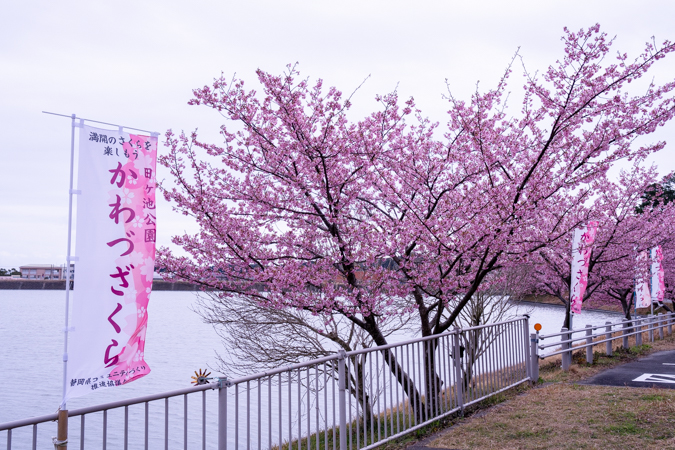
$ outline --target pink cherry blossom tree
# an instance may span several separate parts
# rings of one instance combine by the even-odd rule
[[[642,276],[648,277],[648,266],[636,268],[636,257],[638,252],[659,245],[670,247],[673,242],[673,224],[675,220],[675,209],[672,204],[649,208],[639,208],[645,190],[656,181],[656,168],[644,169],[636,165],[630,171],[622,172],[617,182],[599,178],[592,192],[596,196],[573,211],[563,209],[559,211],[559,221],[568,231],[557,240],[536,252],[531,260],[534,268],[533,272],[537,291],[558,298],[567,308],[566,319],[562,326],[569,327],[569,302],[572,229],[597,219],[599,224],[589,263],[588,285],[583,300],[584,302],[592,300],[595,305],[602,304],[620,303],[626,318],[631,319],[630,312],[637,268],[643,272]]]
[[[575,33],[565,30],[562,56],[541,75],[526,74],[524,101],[518,114],[509,117],[504,110],[511,65],[495,88],[462,101],[449,94],[448,124],[442,139],[438,139],[439,125],[423,117],[412,98],[401,104],[396,92],[378,97],[379,110],[356,122],[346,116],[351,103],[339,90],[301,79],[294,65],[280,77],[258,70],[262,93],[246,89],[242,80],[217,79],[212,85],[196,90],[191,104],[212,107],[235,125],[221,127],[223,145],[202,143],[195,132],[190,135],[167,133],[168,153],[160,160],[170,170],[176,185],[164,187],[165,195],[175,209],[194,218],[201,229],[197,234],[176,236],[173,241],[190,255],[181,258],[165,248],[159,251],[159,262],[171,275],[218,291],[222,298],[243,296],[265,307],[341,315],[369,334],[376,345],[388,344],[380,325],[390,315],[415,314],[424,337],[449,330],[474,294],[500,280],[494,271],[523,261],[570,231],[559,221],[561,208],[575,209],[593,194],[597,182],[616,161],[643,157],[663,148],[664,142],[636,147],[635,139],[653,132],[672,118],[675,104],[672,93],[675,83],[649,84],[643,94],[632,94],[626,86],[646,75],[653,64],[675,49],[671,42],[646,44],[645,51],[632,62],[621,53],[610,63],[611,40],[595,26]],[[414,403],[422,402],[420,392],[388,351],[383,356]],[[435,347],[428,346],[425,366],[428,404],[434,404]]]

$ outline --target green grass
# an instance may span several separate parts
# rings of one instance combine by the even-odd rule
[[[467,407],[464,412],[458,411],[443,418],[432,421],[424,426],[380,447],[385,450],[398,449],[404,448],[411,443],[419,440],[444,429],[465,417],[504,402],[528,389],[527,384],[521,384],[508,391],[497,394]],[[416,426],[414,418],[409,424],[411,409],[408,403],[404,402],[379,415],[379,425],[375,415],[372,429],[369,425],[364,435],[362,418],[359,422],[358,439],[359,446],[363,447],[378,441],[378,437],[383,438]],[[334,435],[331,427],[327,432],[323,430],[318,433],[318,447],[317,443],[317,433],[313,433],[309,438],[300,439],[300,445],[303,450],[329,449],[333,449],[333,440],[338,448],[340,439],[340,431],[336,427]],[[449,389],[444,390],[441,395],[441,402],[451,409],[444,408],[440,413],[453,410],[454,404],[450,399],[454,398],[454,386]],[[352,448],[356,448],[357,438],[357,425],[355,420],[348,424],[349,435],[347,437],[348,446],[351,438]],[[285,442],[280,449],[276,446],[271,447],[272,450],[291,450],[298,449],[298,440],[294,439],[291,443]]]
[[[658,394],[648,394],[650,395],[645,395],[641,397],[642,400],[651,402],[654,401],[663,401],[667,399],[662,395]]]
[[[454,428],[429,444],[430,447],[452,448],[529,449],[577,449],[581,448],[626,449],[675,449],[675,430],[672,425],[675,414],[675,391],[649,388],[624,388],[557,383],[530,390],[524,395],[516,397],[499,408],[490,410],[478,420],[470,419],[462,421],[462,425]]]
[[[418,425],[413,410],[407,402],[394,407],[379,415],[375,415],[364,428],[363,417],[347,424],[348,435],[347,442],[352,442],[352,448],[356,448],[357,441],[360,448]],[[289,450],[298,449],[298,442],[303,450],[332,449],[334,440],[338,448],[340,439],[340,430],[336,427],[334,432],[332,428],[311,434],[309,438],[295,439],[290,443],[286,442],[281,446],[281,450]],[[427,434],[429,429],[438,430],[442,425],[442,420],[436,420],[419,429],[412,432],[409,438],[416,439]],[[446,396],[454,393],[446,391],[442,393],[439,402],[446,405],[439,405],[439,414],[443,414],[447,407],[453,408],[453,404],[450,400],[446,401]],[[279,446],[273,446],[272,450],[279,450]]]
[[[632,435],[641,433],[636,423],[622,423],[617,425],[612,425],[604,428],[605,432],[617,435],[626,435],[630,434]]]

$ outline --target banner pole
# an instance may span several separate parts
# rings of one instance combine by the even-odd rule
[[[636,305],[637,299],[635,290],[635,286],[634,288],[634,291],[632,295],[632,297],[634,305],[634,316],[637,317],[637,313],[636,310],[637,309]]]
[[[71,114],[71,144],[70,167],[69,194],[68,228],[67,235],[66,281],[65,321],[64,336],[63,371],[63,382],[62,401],[59,410],[66,410],[67,369],[68,355],[69,309],[69,299],[71,279],[71,251],[72,229],[72,218],[74,187],[74,154],[76,119],[76,114]]]
[[[653,248],[649,250],[650,276],[649,278],[650,280],[649,286],[650,284],[650,294],[651,312],[652,316],[654,313],[654,297],[653,292],[654,294],[653,277],[653,260],[655,255],[653,255],[654,250]]]
[[[568,300],[568,306],[566,310],[566,315],[563,326],[565,326],[569,329],[573,328],[572,327],[572,303],[574,295],[574,272],[574,259],[575,255],[574,251],[575,243],[575,239],[576,229],[572,233],[572,245],[570,271],[569,295]]]

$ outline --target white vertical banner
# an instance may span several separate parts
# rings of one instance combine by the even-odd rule
[[[651,306],[651,297],[649,285],[649,277],[646,276],[648,264],[648,255],[647,251],[642,251],[638,253],[636,260],[635,288],[636,300],[636,308],[646,308]]]
[[[570,296],[570,309],[572,313],[577,314],[581,313],[583,299],[588,282],[588,272],[591,253],[597,230],[598,225],[598,221],[590,221],[588,225],[582,228],[575,229],[573,237],[572,250]]]
[[[75,267],[72,315],[72,327],[68,344],[67,386],[64,401],[100,389],[117,387],[149,374],[150,368],[143,358],[147,320],[147,310],[154,270],[156,226],[155,198],[156,176],[157,136],[145,136],[81,125],[78,167],[78,187],[81,192],[77,201],[76,230],[76,253],[78,259]]]
[[[655,247],[650,250],[651,256],[651,301],[662,303],[664,299],[665,292],[664,271],[662,264],[663,257],[661,245]]]

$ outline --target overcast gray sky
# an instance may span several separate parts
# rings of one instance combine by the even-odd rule
[[[40,114],[44,110],[161,132],[196,129],[216,143],[220,116],[205,108],[186,106],[193,89],[209,83],[222,72],[229,77],[235,73],[253,87],[256,67],[279,74],[287,63],[299,62],[303,75],[321,79],[348,94],[370,74],[369,80],[354,98],[354,116],[363,116],[375,108],[374,94],[391,92],[397,85],[402,97],[414,96],[418,105],[432,120],[444,123],[447,105],[442,98],[447,77],[455,97],[468,98],[479,79],[486,89],[495,85],[518,46],[529,70],[543,70],[562,55],[560,38],[564,25],[574,30],[600,23],[603,30],[616,38],[615,48],[635,56],[650,38],[675,40],[675,4],[671,1],[418,1],[322,1],[316,0],[234,1],[11,1],[3,2],[0,27],[0,268],[35,263],[63,264],[65,260],[68,201],[69,119]],[[158,203],[158,245],[168,245],[171,235],[195,228],[188,219],[173,214],[161,198]],[[655,135],[670,142],[666,149],[653,159],[663,174],[675,169],[675,123]],[[675,76],[675,57],[670,57],[654,70],[655,81],[660,84]],[[520,67],[516,67],[509,90],[521,90]],[[166,177],[166,171],[160,169],[158,179]]]

